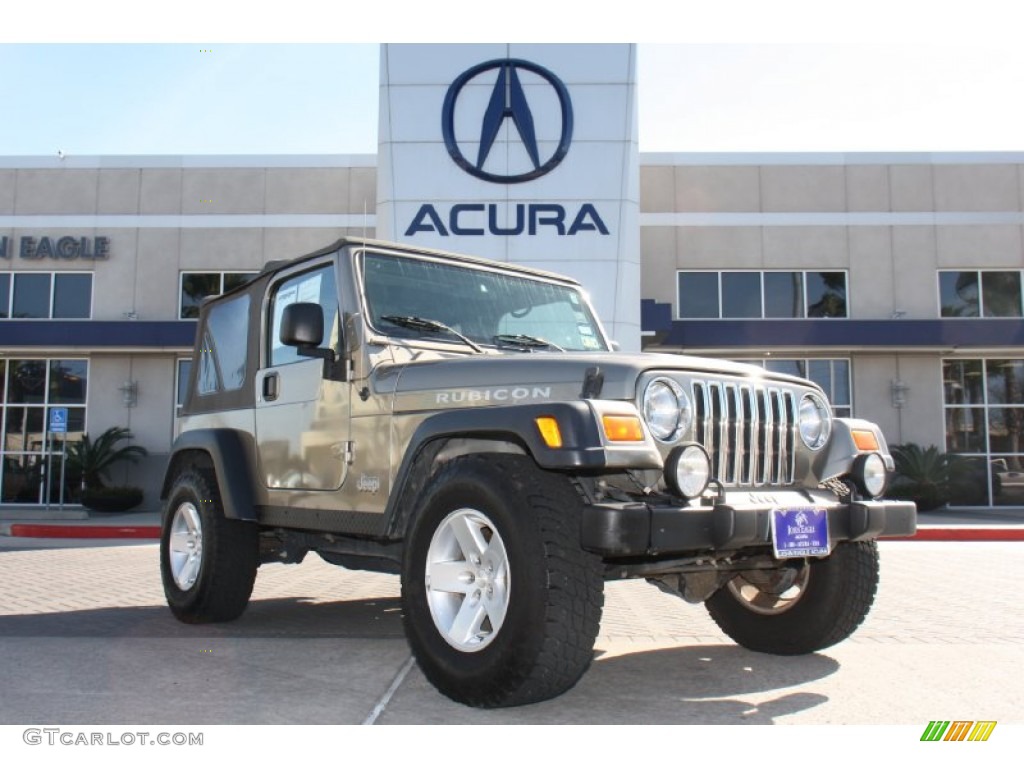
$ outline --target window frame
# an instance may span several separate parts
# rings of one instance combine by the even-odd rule
[[[758,321],[763,320],[782,321],[805,320],[850,320],[850,292],[849,269],[845,268],[801,269],[677,269],[676,273],[674,321]],[[846,314],[841,317],[813,317],[809,315],[808,286],[807,275],[828,273],[838,272],[843,274],[845,279],[845,296]],[[680,299],[680,276],[685,273],[717,274],[717,291],[718,317],[687,317],[682,315],[682,303]],[[760,317],[727,317],[723,315],[723,274],[757,274],[760,291]],[[797,317],[766,317],[765,274],[797,273],[801,275],[802,315]]]
[[[47,321],[74,322],[88,321],[93,319],[95,292],[95,272],[88,270],[22,270],[18,271],[3,272],[8,276],[7,305],[7,317],[0,317],[0,322],[11,321]],[[57,275],[85,275],[89,277],[88,314],[84,317],[54,317]],[[13,316],[14,306],[15,285],[18,277],[24,275],[46,276],[49,280],[47,316],[26,318]]]
[[[59,456],[61,451],[54,449],[61,445],[63,439],[59,438],[49,445],[49,454],[45,451],[49,413],[54,408],[68,408],[82,411],[82,430],[74,430],[74,434],[86,434],[89,429],[89,406],[92,371],[91,358],[79,355],[50,356],[29,354],[22,356],[7,356],[4,360],[5,364],[0,382],[0,455],[4,460],[0,467],[0,489],[3,485],[7,457],[36,457],[45,462],[48,455]],[[44,441],[39,450],[6,450],[7,423],[10,409],[24,408],[27,419],[29,409],[37,409],[42,412]],[[44,363],[45,378],[42,385],[43,401],[38,403],[10,402],[10,390],[11,362],[40,361]],[[51,396],[51,386],[54,361],[72,361],[84,363],[86,372],[85,388],[81,403],[56,403]],[[16,506],[21,505],[40,506],[46,503],[37,492],[36,501],[3,501],[0,496],[0,509],[10,505]]]
[[[736,361],[754,365],[770,373],[767,368],[767,362],[796,361],[804,363],[806,374],[802,377],[813,382],[810,376],[810,362],[828,362],[830,366],[830,375],[832,382],[831,391],[825,391],[833,418],[854,418],[853,359],[849,357],[811,357],[777,356],[773,355],[769,357],[740,359]],[[834,398],[835,386],[835,376],[834,363],[838,361],[845,362],[847,369],[847,390],[849,394],[849,403],[837,403]],[[836,408],[842,408],[848,410],[849,414],[840,416],[836,412]]]
[[[263,321],[260,331],[260,369],[278,368],[315,359],[311,357],[296,356],[293,360],[277,362],[273,361],[276,299],[280,288],[290,281],[318,272],[328,273],[333,283],[334,295],[337,300],[337,312],[333,323],[343,324],[344,312],[342,306],[340,292],[338,288],[339,277],[334,256],[301,265],[300,269],[284,272],[268,283],[263,300],[263,310],[261,314]],[[324,336],[320,349],[330,349],[339,357],[344,350],[332,348],[329,344],[334,329],[324,317]],[[342,329],[339,324],[338,331],[340,336]]]
[[[990,395],[990,363],[997,361],[1024,362],[1024,355],[991,355],[951,356],[945,355],[940,357],[940,372],[942,387],[942,404],[944,435],[943,448],[946,453],[950,453],[970,459],[982,459],[987,470],[986,475],[988,505],[965,505],[969,508],[994,509],[1014,505],[1001,505],[996,503],[994,486],[991,469],[996,461],[1014,456],[1024,456],[1024,448],[1019,452],[993,450],[991,412],[998,410],[1005,410],[1011,408],[1024,410],[1024,395],[1019,402],[1007,403],[993,402]],[[948,416],[949,412],[966,412],[980,410],[983,414],[985,431],[982,450],[952,450],[949,445]],[[947,364],[967,364],[965,363],[978,362],[981,378],[979,391],[981,396],[980,402],[968,403],[949,402],[945,376]]]
[[[247,282],[255,278],[260,274],[259,270],[233,269],[221,270],[188,269],[190,270],[179,270],[178,299],[178,313],[177,320],[182,321],[195,321],[199,320],[198,309],[205,298],[223,295],[224,289],[225,277],[229,275],[244,275],[248,276]],[[218,275],[218,292],[205,297],[196,305],[197,313],[195,317],[183,317],[183,291],[185,275]]]
[[[1019,320],[1024,318],[1024,269],[1002,268],[941,268],[936,270],[937,311],[939,319],[946,320],[962,320],[966,321],[1002,319]],[[985,273],[1005,273],[1018,275],[1021,289],[1020,314],[1016,315],[985,316],[984,287],[981,276]],[[943,314],[942,291],[942,275],[946,273],[970,273],[971,271],[977,276],[978,294],[978,314],[974,316],[956,316]]]

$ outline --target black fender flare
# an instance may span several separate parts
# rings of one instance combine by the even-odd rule
[[[441,444],[445,438],[463,437],[506,441],[520,445],[541,468],[555,470],[598,470],[606,466],[607,460],[596,418],[587,403],[583,401],[530,403],[507,406],[458,409],[440,412],[425,419],[413,434],[399,468],[385,512],[385,535],[389,538],[402,538],[408,521],[410,504],[405,500],[415,498],[430,477],[415,469],[422,465],[421,458],[427,457],[428,469],[433,460],[428,446]],[[562,438],[562,447],[554,449],[546,445],[535,422],[541,416],[553,416],[558,422]]]
[[[254,478],[252,472],[256,459],[255,445],[252,435],[238,430],[218,428],[192,430],[182,433],[174,442],[162,485],[160,497],[163,501],[169,496],[171,486],[181,463],[188,460],[185,455],[189,453],[204,453],[209,459],[216,477],[224,512],[226,518],[256,522],[258,518],[255,507]]]

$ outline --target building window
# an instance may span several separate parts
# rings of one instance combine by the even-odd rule
[[[1024,359],[1001,359],[963,359],[943,361],[943,385],[947,452],[959,454],[963,460],[957,470],[953,503],[972,505],[986,504],[1001,505],[1019,505],[1024,503],[1024,377]]]
[[[970,270],[966,271],[939,271],[940,316],[945,317],[963,318],[976,317],[1023,317],[1021,274],[1020,270]]]
[[[91,317],[93,275],[88,273],[61,272],[57,273],[33,272],[0,274],[0,319],[87,319]]]
[[[204,299],[213,296],[219,295],[245,283],[258,273],[252,272],[182,272],[181,277],[179,319],[196,319],[199,315],[199,307]]]
[[[848,316],[847,301],[847,273],[843,271],[823,272],[801,271],[678,271],[677,276],[677,319],[719,319],[844,318]]]
[[[838,358],[818,359],[793,359],[772,358],[744,361],[764,368],[768,371],[796,376],[809,379],[821,387],[829,400],[834,417],[852,418],[851,373],[851,364],[849,359]]]
[[[60,500],[61,438],[57,438],[48,446],[47,433],[52,407],[67,407],[67,426],[66,439],[70,442],[80,440],[86,426],[86,403],[89,368],[88,361],[83,359],[0,359],[0,428],[2,435],[0,446],[0,501],[5,503],[36,504],[47,502],[56,503]],[[64,500],[68,501],[77,498],[78,479],[64,473]],[[45,481],[46,469],[50,469],[50,482]]]

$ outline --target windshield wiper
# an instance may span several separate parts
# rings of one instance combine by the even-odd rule
[[[527,348],[550,347],[562,352],[566,351],[563,347],[539,337],[522,334],[499,334],[493,337],[495,340],[521,347]]]
[[[414,316],[384,315],[381,319],[396,325],[410,329],[435,333],[444,332],[452,334],[476,352],[483,353],[483,349],[461,333],[438,321]]]

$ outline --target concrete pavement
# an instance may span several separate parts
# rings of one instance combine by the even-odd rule
[[[398,578],[339,569],[311,556],[300,566],[270,565],[261,568],[250,607],[238,622],[190,627],[176,622],[163,603],[155,545],[0,552],[0,723],[55,722],[67,724],[256,723],[428,724],[432,723],[901,724],[925,726],[929,720],[968,718],[1024,723],[1024,693],[1018,672],[1024,626],[1024,606],[1010,587],[1018,581],[1024,545],[1013,543],[882,543],[882,579],[876,603],[866,622],[848,642],[805,657],[774,657],[745,651],[725,637],[703,611],[637,581],[609,583],[594,665],[575,688],[556,700],[517,709],[481,711],[454,704],[436,692],[411,663],[402,631]]]

